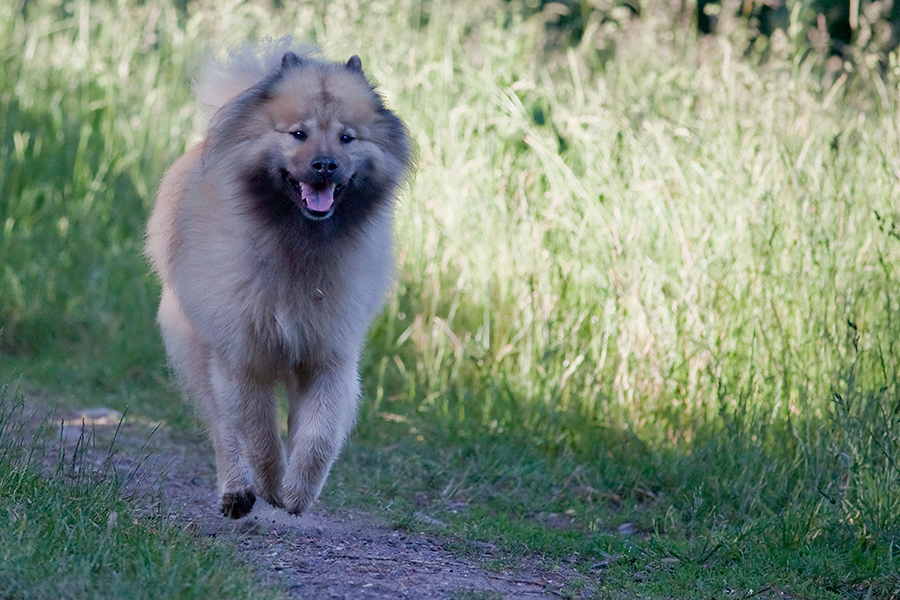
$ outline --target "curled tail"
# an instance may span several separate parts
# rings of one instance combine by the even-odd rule
[[[207,121],[230,100],[244,91],[260,82],[268,75],[280,66],[285,53],[291,51],[300,56],[309,56],[317,53],[317,49],[307,46],[294,44],[292,36],[286,36],[278,39],[267,39],[257,44],[247,44],[226,50],[207,60],[194,84],[194,91]]]

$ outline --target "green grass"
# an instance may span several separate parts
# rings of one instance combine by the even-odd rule
[[[706,598],[763,589],[811,598],[900,597],[898,438],[900,306],[900,139],[897,62],[882,77],[850,68],[845,77],[826,68],[826,57],[806,52],[797,28],[746,55],[746,33],[738,25],[715,40],[699,40],[664,3],[648,2],[639,21],[609,19],[587,24],[584,40],[570,49],[515,4],[488,0],[306,4],[282,9],[236,1],[188,4],[32,0],[0,6],[0,368],[65,396],[181,423],[187,422],[167,378],[153,318],[158,287],[140,255],[143,226],[161,172],[202,132],[187,82],[201,52],[224,42],[287,33],[323,47],[335,59],[358,53],[418,142],[418,171],[398,210],[398,291],[372,333],[363,373],[364,397],[359,427],[322,498],[327,505],[364,505],[417,529],[416,510],[444,521],[465,553],[474,541],[496,541],[508,562],[537,553],[543,560],[574,565],[604,598]],[[623,523],[633,523],[636,535],[618,535]]]
[[[0,596],[7,599],[90,598],[94,599],[157,598],[203,599],[216,597],[257,598],[279,598],[274,590],[261,589],[252,571],[238,563],[233,551],[222,545],[196,538],[179,526],[137,510],[129,501],[126,485],[136,473],[116,471],[114,447],[100,453],[92,435],[82,436],[68,454],[61,442],[54,446],[51,427],[46,423],[33,430],[26,425],[35,419],[6,385],[0,391],[0,509],[4,513],[0,525]]]

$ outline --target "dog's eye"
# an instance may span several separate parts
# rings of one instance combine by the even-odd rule
[[[341,135],[340,140],[342,144],[348,144],[356,139],[352,136],[348,134],[345,134]]]
[[[297,130],[297,131],[290,132],[290,136],[291,135],[296,139],[300,141],[305,141],[308,137],[306,132],[301,130]]]

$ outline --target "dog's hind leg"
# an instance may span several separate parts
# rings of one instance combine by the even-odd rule
[[[338,359],[313,368],[298,368],[288,383],[290,456],[284,479],[283,497],[285,509],[290,513],[298,515],[305,511],[318,496],[355,420],[359,390],[356,360]]]

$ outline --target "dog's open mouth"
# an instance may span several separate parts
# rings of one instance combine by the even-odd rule
[[[309,219],[314,220],[324,220],[332,216],[335,206],[335,199],[344,188],[329,182],[323,186],[316,186],[303,182],[298,181],[286,174],[286,180],[295,194],[294,200]]]

